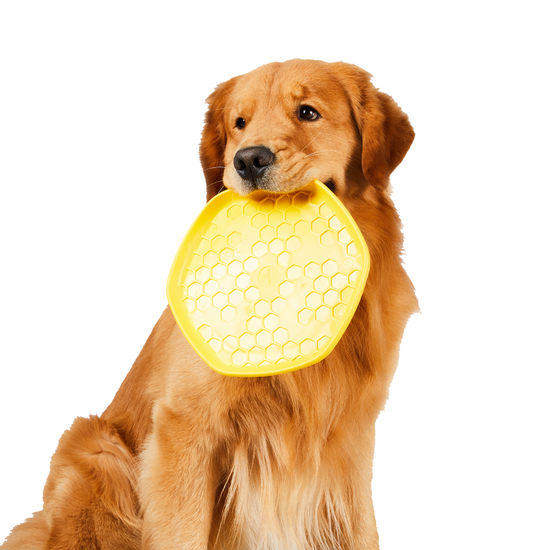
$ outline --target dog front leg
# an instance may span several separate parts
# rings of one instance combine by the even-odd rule
[[[212,519],[216,480],[216,469],[211,450],[205,433],[166,407],[161,407],[155,411],[153,433],[147,442],[141,457],[140,495],[143,508],[143,550],[206,550]]]
[[[373,425],[366,433],[363,450],[363,463],[356,466],[358,466],[354,472],[349,472],[353,479],[354,497],[358,512],[354,526],[353,541],[353,548],[364,550],[379,550],[379,538],[376,523],[372,495],[372,476],[374,452],[375,430]]]

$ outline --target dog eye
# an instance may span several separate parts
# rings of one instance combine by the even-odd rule
[[[303,120],[312,121],[316,120],[320,118],[320,114],[313,108],[307,105],[299,106],[298,113],[298,117]]]
[[[242,129],[245,127],[246,123],[245,119],[241,117],[238,117],[236,121],[236,127],[240,129]]]

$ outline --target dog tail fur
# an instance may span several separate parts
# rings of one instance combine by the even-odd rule
[[[3,550],[45,550],[49,535],[49,529],[43,510],[33,514],[33,517],[29,518],[23,523],[14,527],[11,533],[4,544],[0,548]]]
[[[110,549],[121,548],[132,550],[141,548],[141,522],[136,487],[136,463],[135,458],[115,429],[110,424],[96,416],[77,418],[70,429],[64,433],[52,458],[50,474],[44,489],[45,508],[14,529],[4,544],[1,550],[50,550],[94,548]]]

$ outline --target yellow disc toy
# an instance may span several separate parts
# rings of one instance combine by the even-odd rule
[[[210,200],[191,227],[180,246],[170,271],[167,286],[168,300],[175,319],[189,342],[210,367],[224,375],[249,377],[281,374],[317,363],[332,351],[349,324],[364,290],[370,264],[368,248],[354,220],[340,201],[320,182],[315,180],[292,194],[273,194],[258,190],[245,198],[227,190]]]

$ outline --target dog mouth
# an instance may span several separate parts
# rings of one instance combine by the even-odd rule
[[[334,194],[335,192],[335,186],[332,180],[328,180],[328,181],[322,183]]]
[[[323,184],[334,193],[336,194],[334,183],[332,180],[326,180],[328,181],[324,181]],[[218,192],[220,193],[223,191],[227,191],[227,187],[224,185],[223,184]]]

